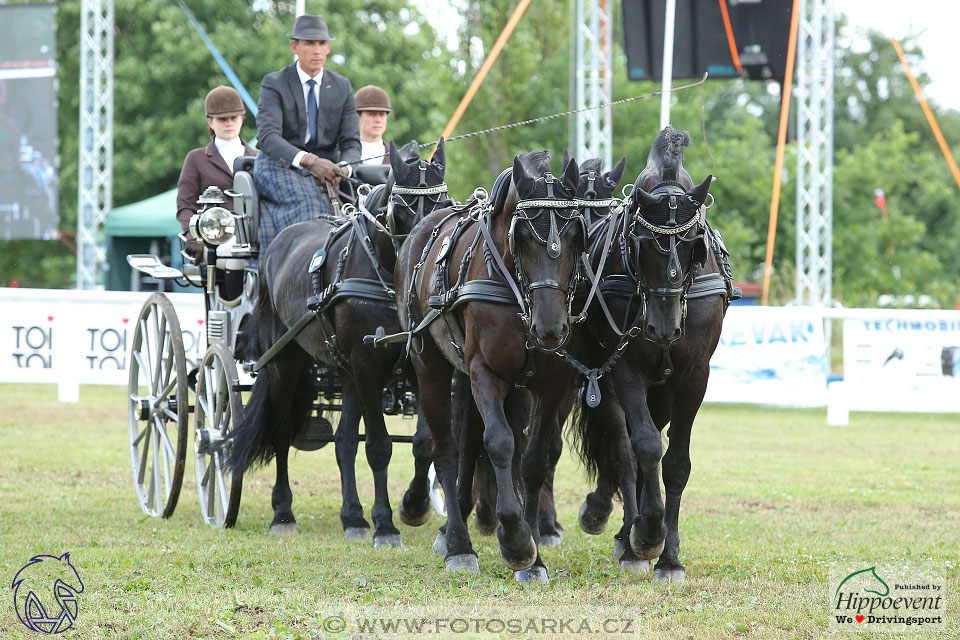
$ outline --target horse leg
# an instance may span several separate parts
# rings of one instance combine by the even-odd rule
[[[553,491],[553,485],[556,469],[562,450],[562,437],[559,417],[555,418],[554,434],[551,440],[548,452],[548,467],[540,497],[539,521],[540,545],[548,547],[555,547],[561,545],[563,534],[563,527],[558,523]]]
[[[676,403],[669,429],[669,445],[663,460],[663,478],[666,495],[666,513],[665,518],[667,531],[664,549],[655,568],[654,580],[682,581],[685,579],[685,570],[679,559],[679,533],[678,526],[681,498],[690,474],[691,466],[689,453],[690,437],[694,420],[701,403]],[[705,388],[705,383],[698,396],[702,398]],[[697,397],[695,391],[692,397]]]
[[[361,414],[359,401],[353,380],[345,376],[343,380],[341,414],[335,437],[336,460],[340,471],[342,501],[340,520],[347,539],[365,541],[370,539],[370,525],[364,518],[357,490],[355,470],[355,465],[359,440],[358,436]]]
[[[434,551],[445,558],[445,566],[449,570],[479,573],[479,565],[458,503],[457,446],[451,429],[451,384],[452,368],[436,347],[424,341],[424,350],[414,358],[420,389],[420,410],[429,427],[433,443],[432,455],[437,475],[444,493],[447,521],[440,530],[434,545]]]
[[[271,500],[274,516],[270,529],[273,534],[295,533],[297,529],[296,520],[292,511],[292,492],[290,488],[288,473],[288,453],[295,433],[303,426],[309,415],[309,408],[312,398],[306,389],[311,386],[309,357],[300,349],[289,345],[263,375],[272,375],[270,387],[271,416],[273,423],[271,437],[275,453],[276,477]]]
[[[530,427],[527,445],[521,457],[520,471],[522,476],[524,496],[523,507],[525,521],[532,531],[534,540],[537,544],[537,556],[531,568],[513,572],[515,579],[521,582],[534,582],[549,583],[548,572],[539,553],[540,537],[539,523],[542,515],[540,499],[550,467],[550,450],[555,444],[556,436],[560,434],[556,411],[544,410],[545,405],[556,406],[553,402],[537,397]]]
[[[412,450],[414,461],[414,476],[398,507],[399,516],[403,522],[409,526],[420,526],[426,523],[430,518],[431,503],[430,498],[430,486],[428,472],[432,459],[430,455],[431,442],[429,428],[421,412],[418,416],[416,430],[413,437]]]
[[[626,418],[631,441],[636,458],[639,495],[639,515],[630,531],[630,545],[640,560],[648,560],[658,557],[663,549],[665,536],[664,507],[660,490],[660,462],[662,455],[662,445],[660,431],[653,422],[647,402],[647,390],[643,380],[628,371],[615,376],[615,384]]]
[[[537,548],[530,527],[522,518],[522,509],[515,490],[512,466],[514,455],[514,434],[506,417],[504,403],[511,385],[498,378],[479,357],[470,362],[470,377],[473,394],[485,426],[483,439],[486,450],[494,469],[497,487],[497,516],[500,524],[497,531],[500,557],[509,568],[516,571],[529,568],[537,560]]]
[[[354,357],[354,385],[359,397],[366,434],[366,457],[374,478],[375,498],[371,513],[374,526],[374,548],[391,547],[401,547],[400,533],[393,522],[387,484],[389,463],[392,456],[392,440],[386,428],[382,410],[382,390],[384,385],[383,376],[379,371],[375,371],[375,361],[358,362],[359,358]]]

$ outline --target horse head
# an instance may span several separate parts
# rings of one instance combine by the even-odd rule
[[[570,332],[569,309],[575,286],[578,259],[585,248],[586,224],[575,199],[579,182],[579,169],[576,161],[568,157],[562,168],[560,180],[550,173],[550,152],[545,150],[525,153],[515,157],[512,176],[517,199],[508,235],[509,250],[513,257],[519,281],[528,306],[528,327],[535,346],[549,351],[561,348]]]
[[[580,180],[576,195],[580,207],[583,211],[588,228],[595,222],[609,213],[614,203],[614,190],[622,178],[624,172],[626,159],[624,155],[614,168],[606,172],[601,172],[602,166],[602,158],[592,158],[585,161],[579,166],[580,174]],[[565,151],[565,163],[567,158]]]
[[[649,193],[637,185],[632,192],[628,209],[631,267],[635,272],[646,309],[643,330],[646,339],[663,346],[681,340],[686,312],[686,295],[697,270],[705,264],[709,250],[704,204],[712,178],[708,176],[702,183],[685,191],[674,182],[666,182],[657,186]]]
[[[398,150],[395,144],[391,141],[389,147],[390,163],[393,171],[394,179],[390,186],[386,207],[386,225],[393,238],[401,238],[406,236],[417,222],[436,209],[446,206],[450,203],[444,178],[445,172],[445,155],[444,140],[442,137],[431,160],[420,158],[417,141],[411,141]]]

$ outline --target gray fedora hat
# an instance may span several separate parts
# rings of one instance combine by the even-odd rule
[[[328,28],[323,18],[319,15],[308,15],[306,14],[296,17],[293,33],[287,35],[289,39],[314,41],[316,40],[331,41],[336,39],[329,35]]]

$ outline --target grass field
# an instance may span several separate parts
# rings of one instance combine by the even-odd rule
[[[688,570],[685,584],[654,584],[649,576],[623,576],[609,558],[615,521],[602,536],[587,536],[577,528],[576,513],[587,487],[577,461],[565,450],[557,476],[557,505],[566,536],[561,547],[542,551],[553,581],[548,587],[516,584],[497,556],[495,538],[473,535],[482,566],[480,576],[450,575],[430,550],[440,518],[416,529],[400,524],[405,549],[381,551],[343,540],[338,517],[339,481],[332,447],[291,456],[291,475],[300,534],[277,539],[268,534],[272,469],[247,475],[239,521],[234,531],[211,530],[199,521],[191,445],[179,509],[169,521],[145,518],[133,493],[127,440],[124,389],[83,386],[80,405],[57,404],[55,386],[0,384],[0,578],[5,588],[32,555],[69,553],[85,584],[75,625],[64,638],[309,638],[408,637],[414,633],[362,632],[356,619],[395,618],[433,621],[422,628],[436,637],[487,637],[509,619],[520,619],[522,633],[499,633],[500,637],[527,637],[551,628],[568,637],[703,638],[818,638],[828,634],[831,566],[928,560],[945,572],[948,613],[940,637],[960,638],[957,594],[960,574],[960,416],[852,414],[849,427],[827,427],[823,410],[779,410],[740,406],[707,406],[701,411],[692,440],[693,470],[681,511],[681,559]],[[412,473],[409,445],[396,445],[390,468],[394,509]],[[11,590],[0,603],[0,638],[35,637],[16,618]],[[372,481],[361,451],[358,474],[364,506],[372,504]],[[412,421],[390,422],[394,433],[411,432]]]

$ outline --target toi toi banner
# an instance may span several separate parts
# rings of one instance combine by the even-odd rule
[[[150,295],[146,292],[96,292],[65,290],[0,289],[0,382],[37,383],[81,382],[85,384],[127,385],[127,361],[141,308]],[[186,357],[196,363],[205,348],[205,326],[203,296],[195,294],[176,293],[167,295],[175,307],[183,335]]]
[[[762,307],[733,305],[728,309],[718,347],[711,360],[711,371],[705,401],[736,402],[808,407],[826,405],[826,378],[825,345],[821,310],[808,307]]]

